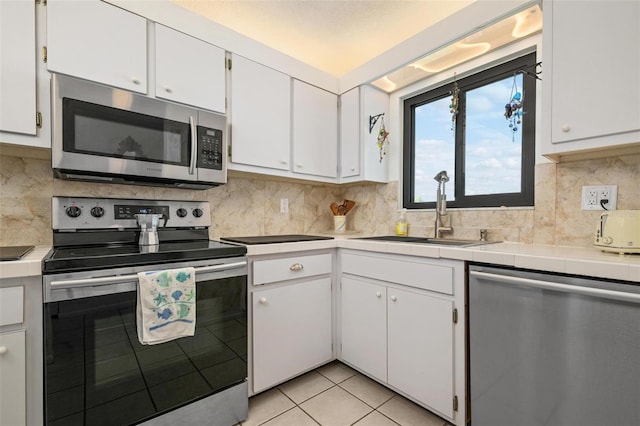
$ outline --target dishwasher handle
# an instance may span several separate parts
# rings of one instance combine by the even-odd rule
[[[525,278],[502,275],[478,271],[469,271],[470,275],[482,280],[493,281],[504,283],[515,284],[549,290],[562,292],[609,299],[640,304],[640,294],[628,292],[624,292],[598,288],[585,287],[568,284],[557,283]]]
[[[138,281],[138,274],[129,274],[127,275],[120,275],[104,277],[66,280],[53,281],[49,284],[51,289],[66,289],[82,287],[91,287],[118,284],[134,281]],[[227,263],[215,265],[200,267],[195,268],[196,278],[198,274],[215,272],[219,272],[246,267],[247,263],[246,261],[241,261],[239,262]]]

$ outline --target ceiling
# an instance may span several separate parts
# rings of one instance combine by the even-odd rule
[[[253,0],[170,0],[181,6],[303,62],[337,77],[342,76],[364,64],[368,61],[470,4],[476,0]]]

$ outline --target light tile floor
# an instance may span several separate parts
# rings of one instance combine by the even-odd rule
[[[260,425],[271,426],[343,426],[351,425],[360,426],[450,426],[446,421],[343,364],[335,361],[274,388],[250,398],[248,419],[242,422],[242,426],[256,426]]]

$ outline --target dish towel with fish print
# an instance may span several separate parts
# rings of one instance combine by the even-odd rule
[[[148,345],[163,343],[180,337],[191,336],[195,335],[196,311],[196,297],[195,274],[194,267],[184,268],[160,271],[140,272],[138,276],[137,309],[136,308],[138,338],[141,344]]]

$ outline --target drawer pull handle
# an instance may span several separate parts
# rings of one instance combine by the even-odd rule
[[[381,298],[381,294],[382,296],[381,292],[376,292],[376,296],[377,298]]]
[[[391,296],[391,300],[394,302],[398,301],[397,300],[397,298],[394,294],[394,296]]]
[[[303,265],[300,263],[296,263],[292,265],[291,264],[290,269],[292,271],[300,271],[304,269]]]
[[[267,303],[267,299],[263,297],[261,299],[260,297],[259,303],[261,304],[265,304]]]
[[[0,346],[0,355],[3,355],[7,353],[8,352],[8,348],[5,346]]]

